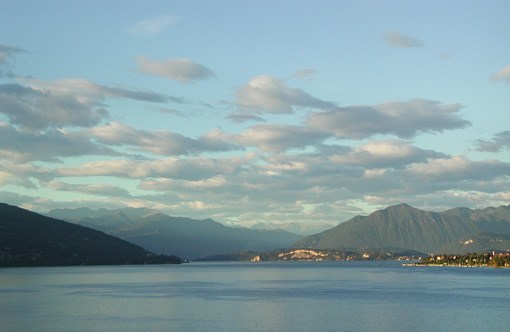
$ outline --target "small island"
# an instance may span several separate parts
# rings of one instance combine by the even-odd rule
[[[483,254],[470,253],[463,255],[431,255],[417,263],[402,264],[405,266],[448,266],[471,267],[485,267],[506,268],[510,267],[510,253],[498,253],[494,252],[488,253],[481,253]]]

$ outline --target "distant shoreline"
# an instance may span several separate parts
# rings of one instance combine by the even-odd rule
[[[471,268],[480,267],[499,268],[510,268],[510,266],[492,266],[484,264],[485,265],[469,265],[449,264],[432,264],[412,263],[405,263],[401,265],[404,266],[414,266],[425,267],[429,266],[438,267],[458,267]]]
[[[404,263],[403,266],[438,266],[461,267],[480,267],[503,268],[510,268],[510,253],[497,253],[493,251],[492,253],[475,254],[457,255],[431,255],[417,263]]]

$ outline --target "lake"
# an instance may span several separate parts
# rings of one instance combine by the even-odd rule
[[[0,269],[0,331],[5,332],[133,331],[509,331],[508,315],[510,311],[510,269],[443,267],[403,267],[400,262],[375,261],[375,262],[198,262],[179,265],[15,268]]]

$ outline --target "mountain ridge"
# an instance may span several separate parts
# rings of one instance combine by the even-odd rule
[[[245,250],[264,251],[287,247],[302,237],[296,234],[281,230],[259,230],[226,226],[209,218],[201,220],[182,217],[173,217],[160,212],[144,217],[130,215],[128,210],[121,209],[99,217],[90,217],[70,219],[71,222],[96,229],[118,237],[159,254],[166,254],[171,253],[187,259],[194,259],[212,255]],[[69,215],[74,215],[72,211]],[[47,214],[52,215],[51,211]]]
[[[444,212],[436,212],[420,210],[402,202],[402,204],[390,206],[384,209],[375,211],[367,216],[357,216],[329,230],[310,236],[305,237],[293,244],[291,248],[337,249],[342,248],[379,248],[394,247],[403,249],[416,250],[422,252],[434,252],[444,246],[463,237],[469,236],[481,231],[491,231],[495,229],[504,233],[510,233],[510,209],[506,206],[495,208],[490,207],[482,210],[474,210],[463,208],[451,209]]]

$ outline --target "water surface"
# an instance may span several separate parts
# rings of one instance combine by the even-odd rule
[[[0,332],[45,331],[57,332],[70,331],[334,331],[508,331],[508,313],[510,309],[510,269],[438,267],[402,267],[400,262],[317,262],[195,263],[181,265],[21,268],[0,269]]]

